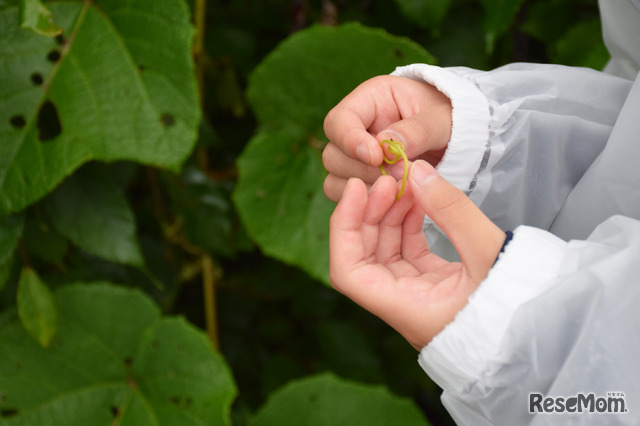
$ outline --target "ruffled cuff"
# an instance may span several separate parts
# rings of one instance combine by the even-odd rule
[[[438,172],[448,181],[455,186],[468,194],[472,191],[478,174],[485,166],[488,158],[490,113],[488,100],[473,82],[450,71],[440,67],[423,64],[413,64],[397,68],[392,74],[426,82],[434,85],[437,89],[450,98],[452,105],[452,129],[451,138],[442,160],[437,167]]]
[[[500,353],[500,346],[504,335],[512,319],[520,306],[544,292],[551,286],[558,271],[567,246],[566,242],[545,231],[533,227],[519,226],[514,232],[513,239],[503,252],[485,280],[470,297],[467,305],[459,312],[454,321],[446,326],[428,345],[423,348],[419,356],[419,363],[428,375],[443,389],[458,393],[463,392],[471,386],[480,382],[492,365],[501,364],[501,358],[507,354]]]

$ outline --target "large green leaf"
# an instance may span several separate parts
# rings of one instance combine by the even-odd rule
[[[320,375],[292,382],[273,394],[251,422],[251,426],[276,426],[293,424],[301,426],[326,426],[359,425],[376,426],[399,425],[408,426],[419,425],[424,426],[429,425],[419,410],[411,401],[395,396],[382,387],[361,384],[344,380],[329,374]]]
[[[20,27],[18,6],[8,6],[0,10],[0,151],[0,214],[20,210],[42,197],[82,163],[92,159],[107,161],[126,159],[176,170],[192,150],[197,134],[197,125],[200,118],[190,48],[193,31],[186,2],[179,0],[93,0],[48,3],[55,22],[64,30],[61,36],[49,38]]]
[[[162,318],[157,307],[140,292],[106,284],[74,285],[62,288],[54,294],[60,314],[59,329],[49,348],[44,349],[28,337],[17,319],[3,323],[0,333],[0,425],[81,425],[85,426],[114,424],[129,425],[228,425],[230,421],[230,406],[236,391],[231,374],[220,355],[215,352],[204,334],[178,318]]]
[[[322,184],[326,173],[321,162],[321,152],[325,144],[322,126],[324,117],[331,107],[363,81],[374,76],[391,72],[397,66],[415,62],[433,62],[433,58],[421,47],[407,39],[392,36],[381,30],[367,28],[357,24],[348,24],[338,27],[314,27],[291,36],[270,54],[251,75],[248,91],[249,101],[261,124],[261,131],[256,134],[238,160],[239,181],[233,198],[249,233],[267,254],[302,267],[313,276],[328,283],[328,229],[329,217],[334,205],[323,195]]]

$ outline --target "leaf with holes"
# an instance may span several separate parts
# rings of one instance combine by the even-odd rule
[[[64,31],[58,37],[49,38],[20,27],[19,6],[4,6],[0,11],[0,96],[0,215],[23,209],[50,191],[77,167],[90,160],[112,161],[124,159],[177,170],[194,146],[200,117],[190,47],[193,33],[186,2],[179,0],[130,0],[96,0],[47,3],[55,21]]]
[[[13,313],[9,321],[0,322],[0,419],[1,425],[96,425],[119,424],[152,425],[230,425],[230,407],[236,392],[231,373],[220,355],[214,351],[206,336],[182,319],[161,316],[155,304],[140,292],[104,283],[100,284],[77,284],[61,288],[54,295],[60,314],[58,332],[46,350],[28,337]]]
[[[50,10],[43,5],[39,0],[21,0],[21,26],[31,30],[38,34],[49,37],[53,37],[61,34],[62,29],[55,24]]]
[[[366,385],[344,380],[329,374],[323,374],[292,382],[274,393],[253,419],[250,426],[276,426],[290,424],[291,419],[295,419],[297,424],[309,426],[319,426],[330,425],[334,426],[351,425],[383,426],[388,425],[425,426],[429,424],[415,405],[409,400],[394,396],[381,386]]]
[[[431,55],[419,46],[407,39],[392,36],[381,30],[367,28],[357,24],[346,24],[339,27],[315,27],[294,34],[269,55],[251,75],[247,96],[263,130],[254,136],[238,160],[239,180],[234,195],[234,200],[248,232],[267,254],[302,267],[313,276],[328,283],[328,230],[329,218],[334,206],[324,195],[322,185],[326,173],[321,163],[321,152],[326,142],[322,129],[323,119],[328,111],[361,82],[374,76],[391,72],[397,66],[413,62],[433,62]]]

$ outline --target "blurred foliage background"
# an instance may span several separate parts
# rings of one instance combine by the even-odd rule
[[[32,318],[65,318],[63,299],[76,293],[64,289],[71,283],[107,282],[143,291],[165,315],[183,316],[210,339],[230,369],[238,394],[228,391],[231,424],[297,424],[295,407],[300,405],[287,383],[326,372],[352,383],[379,386],[415,405],[429,423],[441,425],[453,423],[439,401],[440,390],[417,365],[417,353],[386,325],[332,290],[327,284],[326,224],[332,205],[322,197],[320,153],[326,140],[321,130],[322,118],[329,108],[364,78],[393,71],[393,67],[419,59],[445,66],[465,66],[487,70],[515,61],[548,62],[601,69],[609,58],[601,39],[596,0],[233,0],[189,1],[183,5],[194,27],[169,26],[148,32],[168,45],[178,38],[192,44],[185,53],[194,61],[184,69],[170,61],[154,63],[155,48],[136,44],[138,25],[119,16],[120,1],[77,2],[76,10],[62,2],[46,2],[62,32],[53,29],[47,42],[25,37],[17,24],[18,11],[40,2],[0,0],[3,64],[16,73],[4,75],[0,95],[0,154],[9,155],[11,144],[24,147],[38,129],[37,143],[52,139],[42,155],[52,163],[70,165],[61,171],[28,172],[29,157],[0,163],[0,191],[5,194],[0,214],[0,331],[19,319],[44,348],[57,331],[45,332]],[[93,7],[104,12],[106,21],[119,31],[136,66],[130,65],[132,75],[141,75],[152,105],[170,105],[144,132],[182,131],[150,144],[147,152],[123,154],[129,145],[72,154],[63,138],[71,138],[70,121],[83,119],[86,108],[75,115],[67,106],[83,92],[61,82],[72,71],[59,64],[70,58],[104,61],[103,53],[78,48],[84,33],[74,30],[74,19],[95,19],[94,32],[101,21],[92,14]],[[0,368],[0,424],[20,424],[23,408],[9,398],[23,371]],[[41,93],[32,104],[15,98],[10,89],[21,74],[28,76]],[[261,408],[280,389],[282,399],[291,398],[283,422]],[[16,51],[22,59],[40,43],[49,63],[43,69],[39,62],[11,62]],[[164,5],[184,3],[169,0],[141,6],[169,21],[178,12]],[[9,331],[0,334],[6,359],[16,358]],[[100,125],[127,130],[125,114]],[[106,145],[120,137],[115,130],[109,137],[99,134],[97,139]],[[166,73],[164,82],[152,77],[154,67]],[[170,398],[181,409],[191,409],[191,403]],[[184,79],[183,98],[171,95]],[[125,297],[115,293],[105,298],[121,304]],[[101,67],[118,68],[122,62],[115,60]],[[324,410],[341,402],[327,400]],[[131,363],[128,358],[124,362],[129,378]],[[178,363],[189,364],[190,358],[176,358]],[[359,391],[346,387],[344,393],[354,395]],[[114,418],[123,414],[111,405]]]

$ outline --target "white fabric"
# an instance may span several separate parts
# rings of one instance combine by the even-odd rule
[[[638,71],[638,64],[640,64],[640,49],[638,49],[638,43],[640,43],[640,27],[637,22],[640,11],[640,0],[623,1],[615,0],[616,1],[601,2],[600,9],[603,21],[612,24],[604,26],[603,31],[603,37],[605,44],[612,55],[610,62],[606,66],[605,71],[609,73],[631,79],[634,78]]]
[[[448,325],[449,330],[436,336],[433,343],[423,349],[419,362],[435,382],[441,385],[445,384],[458,392],[464,391],[467,386],[483,375],[487,364],[501,356],[497,350],[506,332],[508,324],[515,314],[518,306],[548,289],[550,282],[557,274],[567,243],[548,233],[531,227],[520,227],[515,232],[513,241],[500,256],[502,261],[497,263],[490,273],[490,279],[495,282],[495,286],[482,286],[469,298],[469,306],[458,314],[456,321]],[[472,347],[468,347],[469,340],[477,343]]]
[[[619,424],[636,425],[640,423],[640,389],[638,357],[640,350],[640,325],[638,308],[640,301],[640,221],[616,215],[599,226],[587,241],[576,240],[558,245],[553,241],[549,246],[554,253],[559,249],[564,253],[557,262],[523,247],[527,243],[526,238],[514,237],[513,256],[499,260],[496,267],[508,272],[509,278],[501,283],[494,272],[475,294],[484,300],[474,297],[456,319],[421,352],[420,363],[444,390],[442,400],[455,421],[462,425],[555,425],[578,424],[615,425]],[[619,414],[581,413],[555,413],[529,414],[528,399],[531,392],[537,392],[547,397],[566,397],[584,393],[603,397],[612,392],[623,392],[628,412]],[[536,276],[555,273],[554,277],[533,284],[527,266],[538,262],[539,269]],[[532,287],[517,295],[506,296],[501,291],[510,284],[517,286],[512,292],[518,292],[524,284]],[[481,350],[488,356],[474,358],[471,354],[484,345],[490,346]],[[490,317],[479,324],[460,319]],[[486,300],[495,298],[502,302],[489,304]],[[551,236],[546,231],[537,230],[542,235]],[[466,354],[472,359],[462,361]],[[526,266],[518,272],[521,264]]]
[[[454,109],[453,136],[456,149],[446,153],[438,168],[441,174],[465,192],[500,228],[515,229],[513,241],[455,320],[421,351],[418,362],[443,389],[442,401],[458,424],[480,425],[569,424],[640,424],[640,199],[640,35],[640,0],[605,0],[600,2],[605,41],[613,57],[604,73],[582,68],[535,64],[513,64],[487,72],[458,67],[445,69],[418,64],[398,69],[397,74],[430,82],[451,98]],[[570,397],[582,393],[603,397],[609,392],[622,392],[629,412],[620,414],[572,413],[530,414],[527,406],[531,392],[553,397]],[[429,220],[424,227],[433,249],[451,250],[446,241]],[[456,116],[456,107],[470,101],[475,107]],[[483,108],[478,94],[487,100]],[[463,171],[455,164],[466,164]]]

